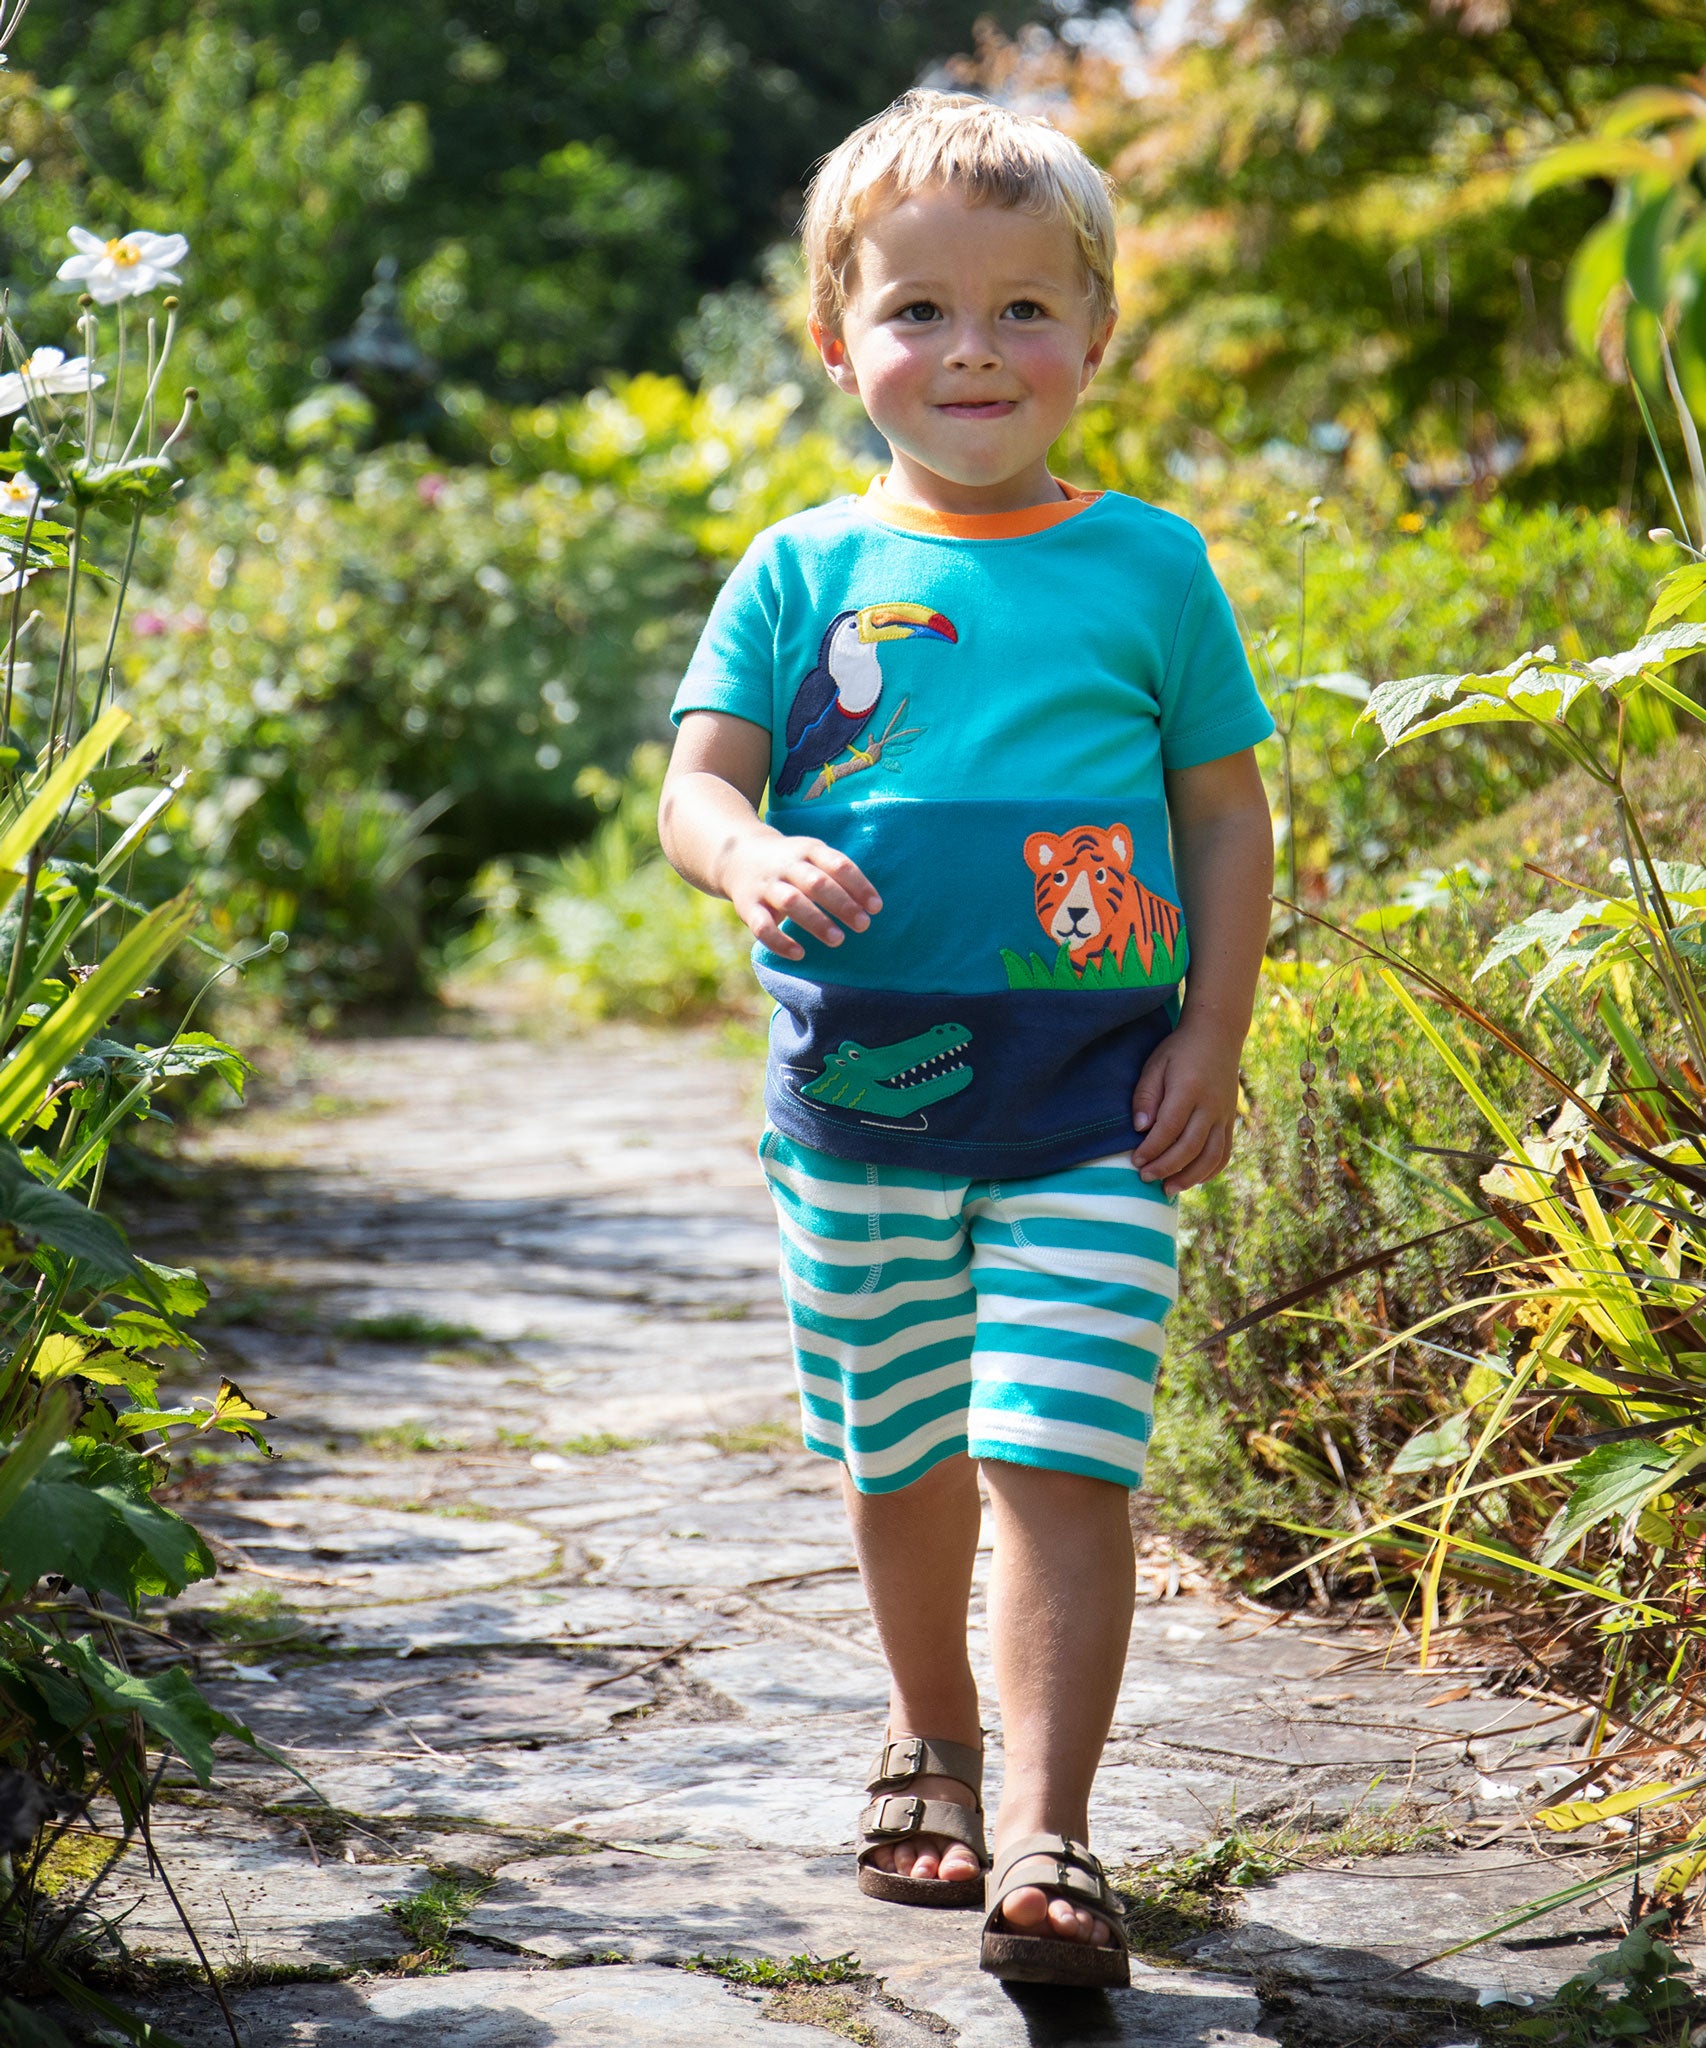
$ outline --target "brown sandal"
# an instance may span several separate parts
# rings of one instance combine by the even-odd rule
[[[988,1911],[981,1943],[981,1969],[999,1978],[1012,1981],[1095,1988],[1119,1988],[1130,1986],[1128,1939],[1121,1906],[1106,1881],[1101,1865],[1086,1845],[1059,1835],[1039,1833],[1019,1839],[1004,1851],[987,1880]],[[1101,1917],[1109,1924],[1111,1942],[1097,1945],[1008,1930],[1001,1922],[1001,1903],[1005,1896],[1022,1887],[1034,1887]]]
[[[871,1860],[875,1850],[924,1834],[971,1848],[983,1871],[989,1866],[981,1800],[983,1753],[964,1745],[912,1736],[887,1739],[865,1789],[874,1796],[860,1815],[857,1883],[861,1893],[887,1902],[936,1908],[966,1908],[983,1904],[982,1877],[957,1880],[920,1879],[877,1867]],[[973,1793],[973,1804],[921,1798],[905,1791],[919,1776],[944,1777],[966,1785]]]

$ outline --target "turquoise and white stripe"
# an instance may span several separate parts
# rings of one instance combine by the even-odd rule
[[[897,1491],[956,1453],[1076,1472],[1130,1486],[1141,1483],[1165,1318],[1176,1297],[1176,1207],[1159,1187],[1144,1183],[1125,1152],[1032,1178],[993,1183],[833,1157],[768,1128],[759,1149],[781,1225],[783,1287],[792,1322],[806,1445],[845,1462],[861,1492]]]

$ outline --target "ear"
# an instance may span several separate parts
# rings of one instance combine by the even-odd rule
[[[1024,850],[1026,860],[1035,872],[1040,874],[1048,869],[1054,862],[1056,851],[1055,843],[1049,835],[1035,834],[1027,839]]]
[[[1115,859],[1121,866],[1129,869],[1131,862],[1131,836],[1127,827],[1117,823],[1109,829],[1109,840]]]
[[[858,395],[857,378],[843,336],[813,318],[807,325],[813,345],[817,348],[829,378],[842,390],[852,396]]]
[[[1099,332],[1093,335],[1085,357],[1080,379],[1080,393],[1087,388],[1099,370],[1111,341],[1117,320],[1117,312],[1112,312],[1107,317]]]

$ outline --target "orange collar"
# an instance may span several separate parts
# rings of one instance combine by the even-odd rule
[[[1060,500],[999,514],[950,514],[892,500],[884,489],[884,477],[874,478],[865,495],[867,510],[884,523],[939,537],[967,539],[1004,539],[1024,537],[1053,527],[1085,510],[1104,494],[1099,491],[1086,491],[1055,478],[1063,496]]]

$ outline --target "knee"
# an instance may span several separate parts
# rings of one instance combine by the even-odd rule
[[[981,1476],[993,1499],[1028,1515],[1058,1513],[1075,1519],[1129,1519],[1130,1489],[1119,1483],[1080,1473],[986,1457],[980,1461]]]

